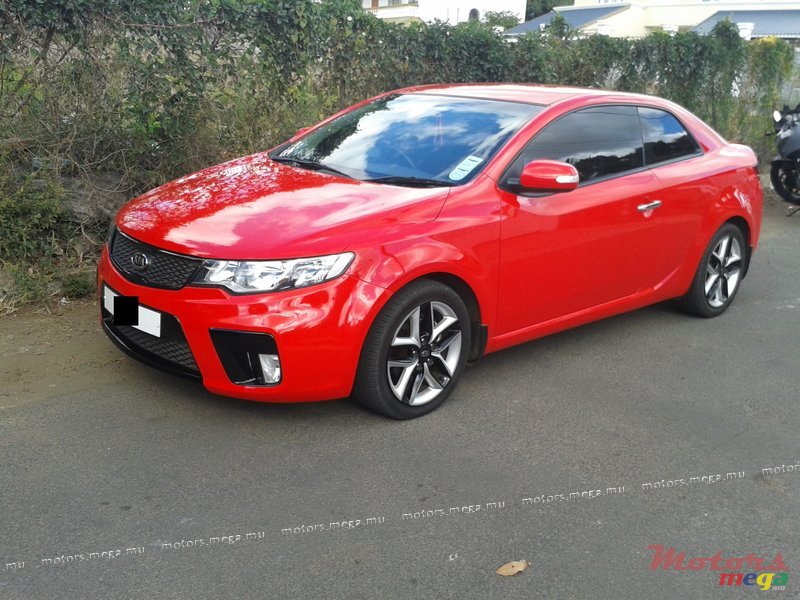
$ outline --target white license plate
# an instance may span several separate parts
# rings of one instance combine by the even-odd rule
[[[156,337],[161,337],[161,313],[144,307],[140,305],[138,307],[138,325],[134,325],[133,327]],[[113,298],[118,295],[104,284],[103,289],[103,304],[105,309],[113,315],[114,311],[114,303]]]

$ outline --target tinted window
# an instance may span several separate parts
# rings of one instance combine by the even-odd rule
[[[538,133],[521,154],[509,173],[509,177],[518,178],[523,166],[534,159],[549,159],[562,161],[574,165],[579,173],[581,183],[644,167],[642,141],[639,121],[635,107],[621,106],[607,106],[580,110],[562,117]]]
[[[668,161],[687,156],[694,155],[699,149],[695,142],[674,116],[662,110],[640,107],[639,112],[645,146],[645,160],[648,165]]]
[[[474,177],[511,135],[542,110],[541,106],[511,102],[440,96],[429,94],[410,94],[385,97],[353,110],[291,144],[278,149],[272,156],[287,159],[300,159],[321,162],[358,179],[370,179],[384,177],[409,177],[433,179],[451,185],[465,183]]]

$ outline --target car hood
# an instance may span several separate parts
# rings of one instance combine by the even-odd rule
[[[141,241],[166,250],[207,258],[246,259],[283,259],[343,252],[350,245],[361,229],[396,228],[410,223],[431,221],[438,215],[449,189],[435,188],[411,188],[362,182],[272,162],[264,152],[221,164],[175,180],[134,199],[123,207],[117,215],[117,226],[124,232]]]

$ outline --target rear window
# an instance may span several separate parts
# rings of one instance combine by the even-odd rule
[[[638,107],[644,141],[645,155],[645,161],[648,166],[692,156],[699,153],[699,146],[677,119],[668,112],[652,108]]]

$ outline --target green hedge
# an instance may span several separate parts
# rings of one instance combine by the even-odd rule
[[[2,148],[25,162],[34,155],[59,162],[65,158],[78,169],[124,170],[138,187],[151,185],[214,161],[274,144],[301,126],[361,98],[388,89],[422,83],[486,81],[530,82],[614,88],[655,94],[684,104],[727,136],[760,145],[752,130],[741,122],[755,117],[762,128],[769,128],[769,112],[791,64],[792,48],[775,38],[743,43],[734,25],[725,21],[709,37],[683,32],[671,37],[660,32],[633,42],[601,36],[579,37],[557,21],[547,32],[529,35],[513,45],[488,27],[479,24],[398,26],[381,21],[364,11],[357,0],[187,0],[178,4],[154,0],[6,0],[0,7],[0,123]]]

